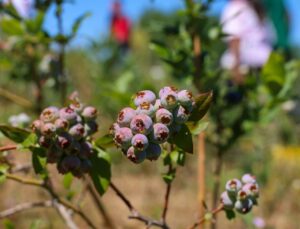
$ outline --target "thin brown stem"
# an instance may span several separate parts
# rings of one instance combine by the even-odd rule
[[[113,221],[107,212],[104,206],[98,196],[98,194],[93,185],[92,186],[92,182],[89,177],[86,177],[87,185],[87,189],[93,199],[93,200],[97,207],[104,219],[106,228],[114,229],[116,228],[114,224],[113,225]]]
[[[96,227],[93,223],[84,212],[76,207],[71,203],[60,197],[54,190],[50,182],[49,181],[49,179],[45,181],[48,181],[48,182],[46,182],[42,180],[38,180],[26,178],[23,178],[12,174],[6,173],[5,175],[7,179],[13,180],[23,184],[35,186],[43,188],[48,191],[48,192],[54,200],[56,200],[61,204],[70,209],[80,216],[89,226],[91,228],[96,229]]]
[[[216,163],[214,174],[214,180],[212,202],[212,208],[216,208],[218,204],[219,200],[219,192],[220,186],[221,174],[223,162],[223,154],[221,150],[219,149],[217,154]],[[216,229],[217,227],[217,221],[216,219],[215,223],[211,224],[211,229]]]
[[[17,148],[17,146],[15,145],[8,145],[0,147],[0,152],[14,150],[18,149]]]
[[[187,228],[190,229],[194,229],[198,227],[198,226],[203,224],[205,221],[210,220],[214,215],[214,217],[220,212],[223,210],[224,210],[224,206],[222,204],[220,205],[216,208],[210,212],[205,214],[205,215],[190,227]]]
[[[126,196],[125,196],[111,181],[110,186],[116,194],[123,202],[129,210],[131,214],[128,218],[130,219],[134,219],[142,222],[149,228],[152,226],[158,227],[164,229],[169,229],[168,225],[164,222],[163,222],[146,217],[140,214],[133,206]]]
[[[34,202],[24,203],[20,204],[8,209],[1,212],[0,213],[0,219],[2,219],[13,215],[24,211],[27,210],[34,208],[41,207],[52,207],[52,201],[48,200],[49,201],[44,201]]]
[[[164,205],[162,213],[162,220],[165,224],[166,222],[166,218],[168,210],[169,202],[170,195],[172,184],[171,182],[167,184],[166,189],[164,201]],[[168,172],[169,174],[172,170],[172,165],[170,164],[169,167]]]

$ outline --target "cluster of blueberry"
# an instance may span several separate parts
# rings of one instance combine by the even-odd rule
[[[226,191],[221,194],[221,202],[224,206],[225,211],[226,210],[231,210],[235,209],[236,211],[240,213],[245,214],[251,211],[253,205],[257,205],[257,199],[259,196],[259,188],[257,183],[255,177],[249,174],[245,174],[242,178],[242,181],[235,179],[229,180],[226,184],[225,189],[226,187]]]
[[[70,172],[77,177],[81,177],[83,174],[88,172],[91,166],[91,163],[89,159],[92,154],[92,146],[88,138],[97,131],[98,126],[96,122],[97,113],[97,109],[91,106],[84,107],[78,98],[72,100],[72,103],[67,107],[60,109],[53,106],[44,109],[40,115],[40,118],[32,123],[32,128],[38,137],[38,142],[40,146],[46,149],[47,163],[57,163],[57,168],[60,173],[64,174]]]
[[[114,137],[115,144],[120,147],[129,160],[135,163],[142,163],[145,159],[152,160],[157,160],[161,153],[161,149],[160,145],[166,142],[171,137],[179,131],[183,123],[187,121],[193,109],[194,101],[192,94],[186,90],[179,91],[173,87],[164,87],[159,92],[159,98],[157,99],[155,94],[149,90],[139,91],[134,98],[135,109],[128,107],[122,109],[118,115],[117,122],[112,125],[111,129],[111,133]]]

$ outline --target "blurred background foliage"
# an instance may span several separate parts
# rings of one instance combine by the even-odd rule
[[[77,90],[84,101],[97,107],[100,112],[100,135],[105,134],[115,118],[120,108],[129,104],[134,93],[142,89],[158,90],[165,85],[173,85],[179,88],[188,88],[196,94],[199,90],[205,92],[212,90],[214,94],[214,101],[207,119],[209,123],[207,129],[207,199],[209,204],[213,186],[213,175],[214,159],[219,148],[224,154],[224,173],[221,177],[221,184],[231,177],[237,177],[246,172],[254,172],[262,186],[260,205],[252,215],[230,222],[225,222],[223,217],[225,228],[255,228],[251,220],[256,216],[263,217],[267,224],[266,228],[298,228],[297,219],[300,208],[300,172],[299,163],[300,157],[299,142],[300,130],[299,83],[300,63],[296,58],[300,54],[293,49],[293,58],[286,60],[283,55],[274,52],[261,72],[249,70],[245,84],[238,86],[229,84],[230,73],[221,69],[219,59],[225,48],[218,18],[207,14],[206,5],[200,5],[177,12],[165,13],[154,10],[145,11],[138,21],[134,23],[131,35],[130,49],[122,53],[110,35],[91,40],[87,46],[81,47],[68,46],[69,41],[75,36],[79,25],[87,13],[74,22],[72,34],[58,34],[51,36],[44,30],[43,23],[44,15],[50,4],[56,4],[55,1],[42,1],[37,5],[38,13],[31,19],[20,19],[12,9],[5,9],[10,15],[0,19],[0,41],[6,41],[0,53],[0,123],[7,123],[10,116],[26,111],[33,121],[36,115],[37,90],[43,90],[43,106],[60,104],[60,70],[58,69],[59,45],[66,45],[64,73],[68,83],[67,93]],[[138,167],[130,165],[122,157],[121,153],[112,148],[111,153],[114,164],[113,171],[120,183],[124,180],[131,183],[125,190],[132,191],[131,186],[140,185],[159,187],[161,181],[152,177],[163,170],[159,164],[148,164]],[[174,192],[179,191],[178,200],[174,197],[174,209],[179,210],[189,202],[188,212],[194,215],[197,210],[197,163],[194,155],[187,158],[187,167],[176,183]],[[155,204],[160,195],[151,187],[152,192],[143,194],[139,197],[131,196],[144,208],[150,210],[154,216],[158,215]],[[196,32],[201,38],[201,77],[195,78],[194,71],[193,36]],[[183,228],[193,219],[177,219],[175,210],[170,216],[174,219],[174,228]],[[110,213],[114,212],[115,203],[109,203],[113,197],[109,195],[103,199]],[[148,198],[150,194],[154,196],[154,202],[146,205],[141,198]],[[116,221],[124,221],[122,217],[127,214],[124,209]],[[187,189],[188,195],[179,193],[183,186]],[[40,228],[54,228],[44,223],[35,223],[44,225]],[[24,223],[24,219],[18,219],[17,225]],[[136,176],[145,181],[135,181]],[[1,209],[8,205],[1,204]],[[45,221],[46,215],[40,218]],[[125,228],[139,228],[133,226]],[[0,143],[5,141],[2,137]]]

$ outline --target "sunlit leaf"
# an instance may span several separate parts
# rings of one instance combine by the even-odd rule
[[[30,132],[24,129],[19,128],[5,125],[0,125],[0,131],[8,138],[17,143],[21,143],[25,141],[28,137],[30,134]]]

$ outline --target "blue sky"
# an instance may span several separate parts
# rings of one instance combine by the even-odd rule
[[[87,19],[79,31],[78,37],[75,41],[76,46],[77,45],[85,44],[90,38],[100,38],[108,31],[108,27],[110,15],[110,11],[112,0],[75,0],[75,3],[65,4],[64,21],[64,27],[66,32],[68,32],[72,26],[72,22],[79,16],[86,12],[89,12],[93,15]],[[158,9],[165,12],[169,12],[184,7],[183,0],[122,0],[124,13],[129,16],[132,21],[136,21],[143,12],[147,9]],[[291,26],[291,43],[300,45],[300,0],[285,0],[290,13],[292,23]],[[54,9],[52,9],[48,15],[46,23],[46,27],[54,34],[57,30],[57,24],[53,16],[54,14]],[[222,9],[226,0],[215,0],[215,3],[213,7],[213,13],[218,14]]]

